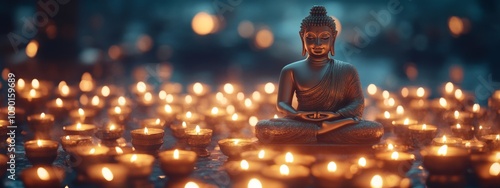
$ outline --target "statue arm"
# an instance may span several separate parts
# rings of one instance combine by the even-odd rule
[[[348,75],[346,75],[347,79],[345,95],[343,95],[347,97],[346,100],[348,101],[345,107],[342,108],[337,111],[342,117],[348,118],[350,118],[356,117],[361,119],[364,108],[364,98],[359,77],[358,73],[354,66],[350,65],[349,66],[348,72],[347,70]]]
[[[282,70],[280,74],[279,84],[278,88],[277,105],[277,110],[281,113],[292,116],[298,116],[298,112],[291,106],[294,90],[295,91],[293,72],[288,66],[285,66]]]

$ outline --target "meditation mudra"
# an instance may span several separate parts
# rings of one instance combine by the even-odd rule
[[[310,15],[303,19],[299,33],[303,45],[302,56],[307,54],[307,58],[287,65],[282,69],[279,81],[277,107],[278,111],[287,115],[283,118],[259,121],[256,127],[256,135],[261,143],[286,143],[293,144],[316,143],[345,144],[373,144],[378,142],[383,134],[383,126],[376,122],[361,120],[364,108],[364,98],[357,70],[350,64],[329,58],[329,54],[334,55],[334,43],[337,35],[336,26],[334,20],[326,14],[326,9],[322,6],[313,6]],[[298,102],[298,106],[295,110],[291,104],[294,92]]]

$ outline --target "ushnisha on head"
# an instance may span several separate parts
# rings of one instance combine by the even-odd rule
[[[334,19],[327,15],[325,7],[321,6],[313,6],[310,11],[310,15],[303,19],[301,25],[299,33],[303,46],[302,55],[304,56],[307,52],[311,56],[321,56],[328,55],[329,51],[333,57],[334,53],[334,44],[337,34],[336,25]]]

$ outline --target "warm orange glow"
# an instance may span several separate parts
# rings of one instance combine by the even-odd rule
[[[94,106],[98,106],[100,102],[100,100],[98,96],[94,96],[92,99],[91,104]]]
[[[448,26],[451,33],[454,37],[456,37],[460,35],[464,32],[464,25],[463,20],[458,17],[454,16],[453,16],[449,18],[448,22]]]
[[[425,124],[423,124],[422,129],[422,130],[426,130],[427,129],[427,125]]]
[[[137,159],[137,155],[135,154],[134,153],[130,159],[130,163],[131,161],[132,163],[136,161]]]
[[[108,55],[111,59],[116,60],[122,56],[122,49],[121,47],[116,45],[113,45],[109,47],[108,51]]]
[[[276,114],[272,117],[275,119],[279,118],[280,117]]]
[[[102,96],[107,97],[110,95],[110,88],[108,86],[104,86],[101,88],[101,92]]]
[[[187,104],[191,104],[193,101],[193,99],[191,95],[186,95],[184,99],[185,103]]]
[[[386,90],[385,89],[382,93],[382,95],[384,99],[388,99],[390,97],[390,93]]]
[[[20,78],[17,82],[17,87],[21,90],[25,87],[25,83],[24,79]]]
[[[395,99],[393,98],[389,98],[387,102],[388,105],[390,106],[394,106],[395,104]]]
[[[394,160],[398,160],[399,157],[399,153],[396,151],[394,151],[391,155],[391,159]]]
[[[146,92],[144,95],[144,99],[146,102],[150,102],[152,99],[152,94],[150,92]]]
[[[404,125],[408,125],[409,124],[409,120],[410,119],[406,118],[403,123]]]
[[[167,94],[165,101],[168,103],[172,103],[174,100],[174,96],[171,94]]]
[[[489,169],[489,174],[492,176],[498,176],[500,173],[500,164],[497,162],[496,162],[492,164]]]
[[[457,89],[456,91],[455,89],[455,98],[458,99],[462,99],[463,95],[463,93],[461,89]]]
[[[147,88],[146,89],[146,84],[143,82],[139,82],[136,84],[136,88],[139,93],[143,93],[145,92]]]
[[[137,49],[142,52],[146,52],[150,50],[151,49],[153,45],[153,41],[151,37],[150,36],[146,34],[147,35],[142,35],[137,39],[136,44]]]
[[[265,150],[260,150],[258,154],[258,158],[261,159],[263,159],[265,156]]]
[[[31,40],[26,47],[25,51],[27,56],[30,58],[31,58],[35,57],[38,51],[39,45],[39,43],[35,40]]]
[[[202,84],[198,82],[193,85],[193,89],[194,93],[198,95],[202,94],[204,89]]]
[[[275,90],[275,85],[273,83],[269,82],[267,83],[266,83],[264,87],[264,91],[268,94],[270,94],[274,92]]]
[[[331,161],[330,161],[327,166],[328,173],[329,172],[335,172],[337,170],[337,166],[335,162]]]
[[[71,139],[70,138],[70,136],[68,135],[64,138],[67,140]]]
[[[37,93],[35,89],[31,89],[29,93],[29,96],[33,98],[34,97],[36,97],[36,93]]]
[[[245,160],[241,160],[240,165],[241,169],[244,170],[248,170],[249,168],[249,163]]]
[[[44,181],[46,181],[50,179],[50,176],[48,172],[45,168],[41,167],[38,167],[37,170],[37,174],[40,179]]]
[[[37,146],[41,147],[42,145],[42,144],[41,140],[37,140]]]
[[[447,94],[451,94],[453,92],[454,88],[454,87],[453,83],[449,82],[447,82],[445,86],[445,91]]]
[[[273,32],[266,28],[260,30],[256,33],[255,40],[256,47],[257,47],[262,49],[270,47],[273,44],[274,40]]]
[[[115,124],[111,124],[109,127],[109,130],[116,130],[116,128]]]
[[[85,116],[85,111],[81,108],[78,109],[78,114],[81,116]]]
[[[257,117],[253,116],[252,115],[249,119],[249,123],[252,127],[256,126],[256,125],[258,122],[259,121]]]
[[[446,135],[443,135],[442,140],[443,143],[446,143],[447,142],[447,138]]]
[[[472,110],[472,111],[476,113],[480,111],[480,105],[476,103],[476,104],[473,105]]]
[[[172,107],[171,106],[167,104],[167,105],[164,106],[164,111],[167,113],[172,113]]]
[[[255,90],[252,94],[252,99],[255,101],[260,101],[261,100],[261,96],[260,92],[256,91]]]
[[[114,109],[114,112],[117,114],[121,114],[122,111],[120,107],[118,106],[117,105]]]
[[[43,118],[41,119],[45,118],[46,114],[45,116],[45,113],[41,113],[40,118]]]
[[[118,104],[121,106],[125,106],[126,105],[126,101],[125,97],[121,96],[118,98]]]
[[[185,117],[189,119],[193,117],[191,116],[193,116],[191,111],[187,111],[189,112],[186,112]]]
[[[63,85],[62,87],[61,85],[60,92],[62,96],[67,96],[69,94],[70,90],[68,86],[67,85]]]
[[[244,93],[240,92],[238,92],[236,96],[237,100],[239,101],[243,101],[245,97]]]
[[[234,86],[232,84],[228,83],[226,83],[223,88],[225,93],[229,94],[233,94],[234,92]]]
[[[166,91],[162,90],[158,93],[159,99],[164,100],[165,100],[167,95]]]
[[[179,160],[179,150],[177,149],[175,149],[173,153],[173,158],[177,160],[178,158]]]
[[[380,175],[376,175],[371,179],[370,184],[371,188],[382,188],[383,186],[383,180],[381,176]]]
[[[255,28],[254,27],[253,23],[249,21],[243,21],[239,23],[238,28],[238,33],[241,37],[246,38],[250,38],[254,33]]]
[[[360,159],[359,157],[358,164],[359,166],[364,167],[367,165],[367,161],[366,158],[362,157]]]
[[[103,176],[106,181],[112,181],[114,177],[113,174],[109,168],[105,167],[103,167],[101,171],[101,172]]]
[[[185,188],[199,188],[199,185],[194,182],[193,182],[189,181],[191,182],[186,183],[184,187]]]
[[[76,128],[77,130],[81,130],[82,128],[82,124],[81,123],[77,123]]]
[[[232,105],[228,105],[226,108],[226,112],[229,114],[234,114],[235,112],[235,107]]]
[[[89,151],[89,154],[95,154],[96,150],[97,149],[93,148]]]
[[[216,100],[218,101],[222,101],[224,99],[224,95],[220,92],[217,92],[215,96]]]
[[[288,163],[293,163],[294,161],[294,157],[292,153],[291,152],[287,152],[285,155],[285,162]]]
[[[447,100],[446,99],[441,97],[439,100],[439,104],[442,105],[440,106],[446,108],[448,104],[447,105]]]
[[[181,124],[182,128],[187,128],[187,123],[183,121]]]
[[[459,119],[460,115],[460,112],[459,111],[455,111],[454,114],[455,119]]]
[[[115,147],[115,150],[117,154],[123,154],[123,150],[119,147]]]
[[[409,92],[408,88],[404,87],[403,89],[402,87],[401,94],[405,99],[409,94]]]
[[[33,89],[38,89],[40,85],[38,80],[37,79],[33,79],[31,83]]]
[[[251,178],[253,179],[250,179],[248,183],[247,188],[263,188],[263,186],[261,182],[257,179],[255,178]]]
[[[217,107],[213,107],[211,110],[211,114],[215,115],[218,114],[219,110]]]
[[[245,107],[247,107],[248,108],[252,106],[252,102],[251,99],[247,98],[246,98],[244,102]]]
[[[456,128],[459,129],[461,128],[461,125],[460,124],[456,124]]]
[[[369,84],[367,88],[367,91],[369,95],[374,95],[376,94],[378,89],[376,85],[374,84]]]
[[[238,113],[237,115],[236,113],[232,115],[231,119],[234,121],[238,120]]]
[[[419,96],[420,98],[424,96],[425,94],[425,89],[421,87],[419,87],[416,92],[418,98]]]
[[[438,150],[438,153],[436,153],[440,156],[446,156],[448,148],[448,146],[446,145],[441,146]]]
[[[290,172],[289,171],[289,167],[287,165],[283,164],[280,166],[280,174],[283,176],[288,176]]]
[[[388,145],[388,150],[392,150],[390,151],[394,150],[394,145],[390,143]]]
[[[404,113],[404,107],[400,105],[398,107],[397,105],[396,113],[399,115],[403,115]]]
[[[199,125],[196,125],[195,129],[195,133],[198,134],[200,134],[201,130]]]
[[[216,26],[215,19],[209,14],[205,12],[198,12],[193,18],[191,24],[193,30],[196,34],[201,35],[206,35],[211,33],[215,30]]]
[[[500,134],[497,134],[495,138],[495,140],[500,140]]]
[[[384,112],[384,116],[387,120],[388,119],[391,117],[391,114],[387,111]]]

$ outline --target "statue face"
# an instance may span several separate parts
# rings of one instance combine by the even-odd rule
[[[328,55],[329,52],[332,47],[335,36],[334,34],[328,26],[314,26],[307,28],[303,36],[304,45],[304,49],[305,48],[309,54],[309,55],[320,56]]]

